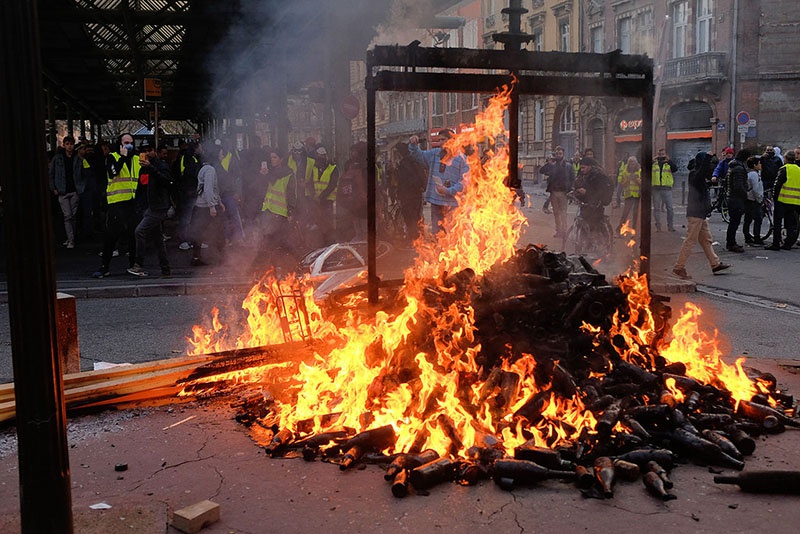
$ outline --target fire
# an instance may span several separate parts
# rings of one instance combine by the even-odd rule
[[[493,97],[473,128],[467,128],[444,144],[451,158],[461,151],[467,154],[470,170],[456,208],[446,217],[444,232],[417,240],[417,261],[405,272],[405,284],[396,309],[365,314],[356,306],[329,318],[314,301],[310,280],[291,277],[281,282],[268,275],[250,291],[242,306],[247,319],[242,332],[234,332],[224,325],[216,308],[209,328],[195,327],[191,341],[193,354],[306,340],[323,340],[312,360],[291,362],[297,368],[289,382],[281,382],[281,395],[275,395],[274,425],[300,436],[345,428],[361,431],[392,425],[397,439],[387,452],[433,449],[443,456],[466,456],[469,448],[486,434],[498,437],[507,451],[531,439],[544,448],[571,441],[594,429],[597,422],[577,388],[566,394],[553,383],[542,384],[534,378],[538,361],[529,353],[506,358],[489,370],[478,365],[481,346],[476,340],[475,315],[468,292],[458,288],[513,257],[526,219],[513,202],[514,194],[504,183],[508,165],[508,151],[499,141],[506,135],[502,120],[510,99],[510,86]],[[681,317],[669,341],[663,339],[663,325],[653,313],[645,277],[622,276],[619,283],[628,300],[628,317],[616,316],[610,334],[625,339],[624,360],[648,368],[655,368],[653,345],[666,360],[685,362],[688,374],[708,383],[723,384],[737,399],[750,398],[741,365],[725,366],[716,347],[716,339],[706,336],[696,325],[701,311],[694,307]],[[258,384],[269,390],[271,373],[285,371],[290,364],[272,364],[209,379]],[[487,141],[496,147],[488,161],[481,163],[476,146]],[[585,324],[583,328],[597,336],[605,335],[600,328]]]
[[[693,303],[686,303],[679,317],[673,326],[670,337],[666,340],[659,332],[664,325],[657,325],[657,318],[653,315],[646,279],[631,274],[621,281],[628,298],[630,318],[626,321],[617,320],[613,333],[623,335],[629,349],[623,356],[628,362],[641,364],[649,368],[655,368],[654,361],[640,352],[637,348],[646,345],[652,345],[656,340],[657,353],[671,363],[683,363],[686,367],[686,375],[699,381],[729,391],[737,404],[742,400],[750,400],[757,392],[756,386],[741,367],[745,358],[738,358],[732,366],[723,360],[718,331],[714,328],[709,332],[702,327],[702,310]]]

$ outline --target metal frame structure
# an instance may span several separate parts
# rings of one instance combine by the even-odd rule
[[[654,102],[653,61],[645,55],[623,55],[618,51],[605,54],[554,52],[534,52],[522,50],[483,50],[456,48],[430,48],[415,46],[377,46],[367,53],[367,74],[365,82],[367,91],[368,229],[368,296],[370,303],[377,303],[380,284],[376,271],[375,249],[377,240],[376,227],[376,92],[381,91],[417,91],[479,93],[492,93],[510,81],[512,75],[518,79],[511,93],[512,104],[509,108],[510,142],[510,173],[516,173],[518,117],[512,112],[520,94],[619,97],[640,98],[642,108],[642,161],[647,162],[652,159],[653,106]],[[649,273],[651,200],[651,166],[643,165],[641,195],[642,213],[640,273]],[[495,74],[498,70],[508,74]]]

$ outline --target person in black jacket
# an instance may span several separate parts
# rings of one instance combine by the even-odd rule
[[[748,171],[746,165],[747,159],[751,156],[751,152],[746,149],[741,149],[730,163],[728,167],[726,182],[726,196],[728,200],[729,220],[726,235],[726,249],[732,252],[740,253],[744,252],[743,246],[736,244],[736,235],[744,213],[746,204],[748,188]]]
[[[709,152],[699,152],[689,164],[687,207],[687,233],[673,269],[673,273],[683,279],[690,279],[685,267],[686,263],[695,243],[699,243],[705,253],[714,275],[729,268],[731,266],[721,262],[714,250],[712,244],[713,240],[708,224],[707,217],[710,204],[709,189],[714,168],[713,155]]]
[[[546,164],[542,166],[539,172],[548,177],[548,183],[546,191],[550,194],[550,201],[554,215],[556,232],[554,237],[564,237],[567,229],[567,207],[568,203],[567,194],[572,188],[575,180],[575,169],[569,162],[564,159],[564,150],[561,146],[557,146]]]
[[[160,145],[157,152],[153,145],[142,146],[140,161],[141,170],[140,175],[148,174],[146,193],[147,207],[141,220],[135,230],[136,247],[135,264],[126,271],[135,276],[148,276],[143,267],[145,250],[148,239],[156,246],[162,276],[171,276],[171,271],[162,232],[162,224],[166,217],[171,204],[171,191],[173,184],[172,174],[167,163],[158,158],[158,153],[167,148]]]

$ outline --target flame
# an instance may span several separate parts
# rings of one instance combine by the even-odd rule
[[[464,456],[482,434],[498,436],[508,452],[532,437],[538,446],[551,447],[593,431],[597,421],[578,392],[567,399],[533,377],[538,362],[529,354],[508,358],[491,369],[482,369],[475,361],[482,348],[476,339],[474,311],[467,295],[462,296],[453,280],[468,269],[477,277],[513,256],[526,218],[514,204],[514,193],[504,184],[508,166],[508,151],[498,143],[506,135],[502,119],[510,101],[511,86],[505,87],[493,97],[473,128],[465,128],[444,145],[450,158],[466,153],[470,169],[457,205],[444,220],[444,231],[417,239],[417,260],[405,273],[405,285],[394,310],[363,313],[364,298],[355,294],[344,312],[325,314],[314,300],[311,280],[293,277],[278,281],[270,272],[252,288],[241,306],[246,317],[240,333],[232,330],[214,308],[209,326],[195,326],[190,342],[192,354],[297,341],[322,340],[322,347],[313,345],[313,358],[273,364],[204,379],[211,383],[220,380],[280,388],[280,395],[273,391],[276,425],[299,436],[344,428],[362,431],[387,425],[393,426],[397,438],[389,453],[432,448],[441,455]],[[620,356],[632,363],[654,370],[656,351],[669,361],[684,361],[690,376],[727,388],[736,399],[748,398],[748,383],[740,365],[725,366],[714,338],[708,338],[698,326],[699,308],[692,308],[680,318],[669,341],[664,340],[663,322],[653,313],[646,277],[620,276],[619,283],[628,300],[627,317],[616,315],[610,332],[585,323],[582,328],[593,335],[620,335],[626,342]],[[485,141],[495,145],[488,161],[481,163],[476,147]],[[292,376],[276,383],[274,376],[291,368]]]
[[[702,324],[702,309],[690,302],[686,303],[678,319],[673,326],[669,339],[660,337],[659,331],[663,325],[658,325],[652,311],[646,277],[629,274],[620,281],[628,299],[630,317],[624,322],[617,316],[612,334],[622,334],[628,348],[622,356],[626,361],[639,364],[651,369],[656,366],[651,357],[645,356],[639,347],[656,345],[658,353],[670,363],[683,363],[686,367],[686,375],[699,381],[730,392],[738,407],[738,401],[751,399],[757,392],[756,386],[742,368],[744,358],[738,358],[732,366],[723,360],[718,331],[714,328],[709,332]]]

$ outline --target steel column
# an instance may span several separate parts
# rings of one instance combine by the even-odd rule
[[[0,123],[14,135],[0,145],[0,156],[8,168],[0,174],[5,208],[3,229],[8,255],[8,294],[16,404],[22,532],[26,534],[68,534],[73,531],[69,464],[62,376],[56,341],[56,290],[50,198],[46,169],[48,163],[41,144],[45,139],[37,2],[28,0],[6,0],[0,4],[0,72],[14,74],[3,76],[0,82]]]

